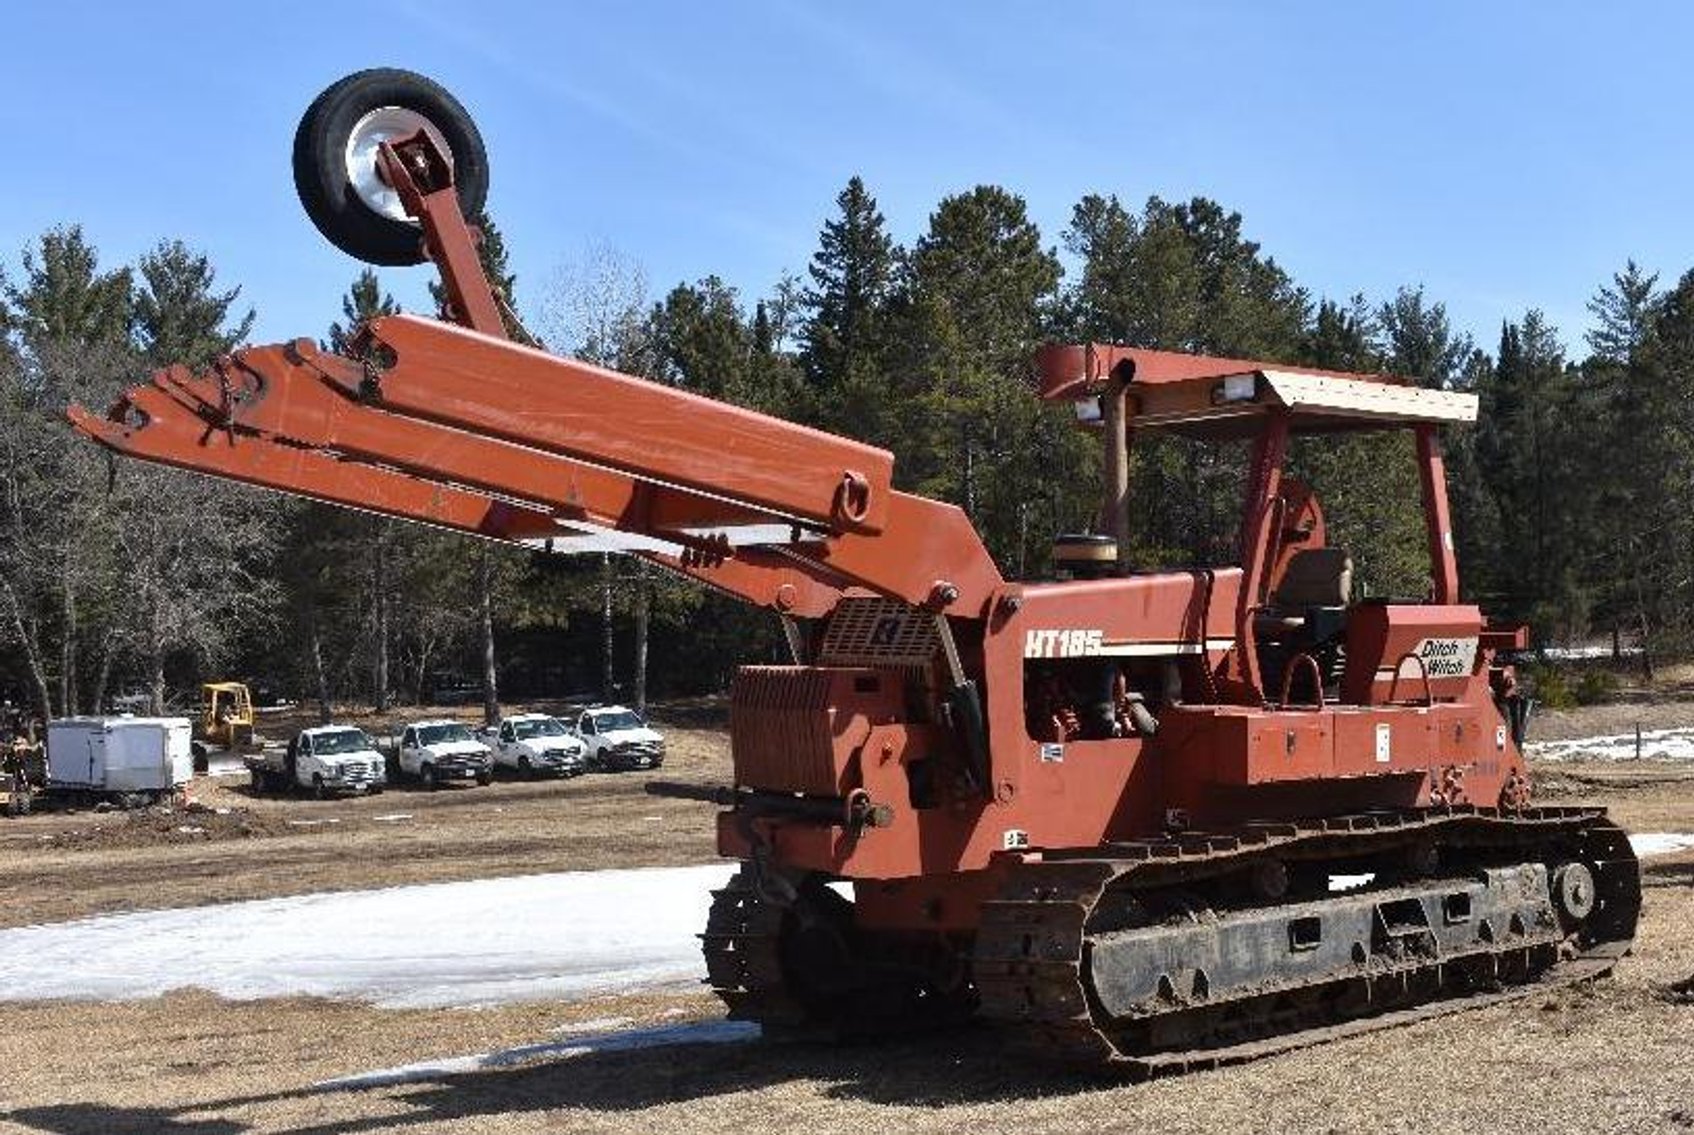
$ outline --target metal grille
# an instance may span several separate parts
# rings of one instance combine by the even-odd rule
[[[832,796],[841,791],[835,757],[834,731],[837,684],[843,678],[842,672],[809,667],[743,666],[738,670],[732,686],[731,731],[736,783],[765,790]]]
[[[826,629],[819,661],[825,665],[852,666],[879,665],[927,665],[935,657],[939,644],[932,617],[897,601],[878,597],[847,597],[838,603]]]
[[[378,766],[373,763],[368,765],[362,762],[348,762],[342,766],[342,778],[344,782],[357,784],[372,782],[377,778]]]

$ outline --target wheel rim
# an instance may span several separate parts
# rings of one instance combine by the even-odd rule
[[[397,192],[383,180],[378,171],[377,154],[380,144],[411,136],[422,129],[452,165],[452,151],[443,134],[425,116],[404,107],[390,106],[377,108],[367,113],[356,122],[348,138],[345,150],[345,164],[347,180],[360,200],[375,212],[399,222],[416,223],[406,210]]]

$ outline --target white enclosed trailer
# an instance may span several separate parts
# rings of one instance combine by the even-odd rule
[[[70,718],[49,722],[47,744],[48,791],[53,794],[76,795],[113,800],[126,804],[146,803],[172,794],[192,777],[191,724],[187,718],[150,718],[124,716]]]

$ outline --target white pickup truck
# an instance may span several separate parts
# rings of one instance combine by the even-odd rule
[[[374,740],[359,727],[334,724],[303,729],[283,748],[269,748],[245,759],[255,791],[281,791],[297,787],[310,789],[319,799],[342,794],[383,792],[386,782],[386,764]]]
[[[662,765],[665,753],[665,740],[634,711],[620,705],[590,707],[581,713],[577,723],[577,732],[588,747],[587,765],[591,770],[616,771],[657,768]]]
[[[477,784],[486,785],[492,782],[493,757],[489,746],[478,740],[463,722],[442,719],[418,722],[406,726],[400,741],[397,758],[401,772],[419,778],[426,787],[433,789],[450,780],[474,780]]]
[[[586,745],[571,729],[558,719],[544,714],[533,713],[514,715],[503,719],[498,729],[489,733],[496,765],[516,771],[525,778],[545,773],[570,778],[586,771]]]

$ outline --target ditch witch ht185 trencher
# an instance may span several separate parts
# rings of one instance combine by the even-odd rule
[[[1129,441],[1161,433],[1250,442],[1238,566],[1148,573],[1123,571],[1109,536],[1062,541],[1060,582],[1006,580],[960,509],[895,490],[891,452],[514,343],[466,222],[486,197],[487,161],[474,124],[447,91],[407,71],[373,70],[342,79],[310,106],[295,140],[297,188],[315,224],[340,248],[373,264],[436,263],[448,296],[442,320],[400,314],[370,321],[344,358],[307,340],[238,350],[201,375],[176,367],[129,391],[106,416],[70,410],[79,431],[121,454],[554,553],[621,550],[777,613],[793,664],[742,667],[731,690],[733,784],[649,788],[719,804],[718,849],[744,866],[715,899],[702,937],[709,980],[737,1017],[810,1031],[861,1035],[987,1017],[1032,1051],[1144,1075],[1224,1063],[1604,974],[1629,947],[1639,910],[1639,869],[1624,834],[1597,809],[1535,807],[1521,752],[1523,706],[1502,655],[1525,642],[1461,600],[1439,440],[1441,424],[1474,419],[1476,398],[1384,378],[1102,345],[1048,347],[1034,363],[1041,396],[1074,403],[1104,436],[1107,529],[1124,534]],[[1432,579],[1424,596],[1352,601],[1349,553],[1329,544],[1318,497],[1283,470],[1291,436],[1359,430],[1412,433]]]

